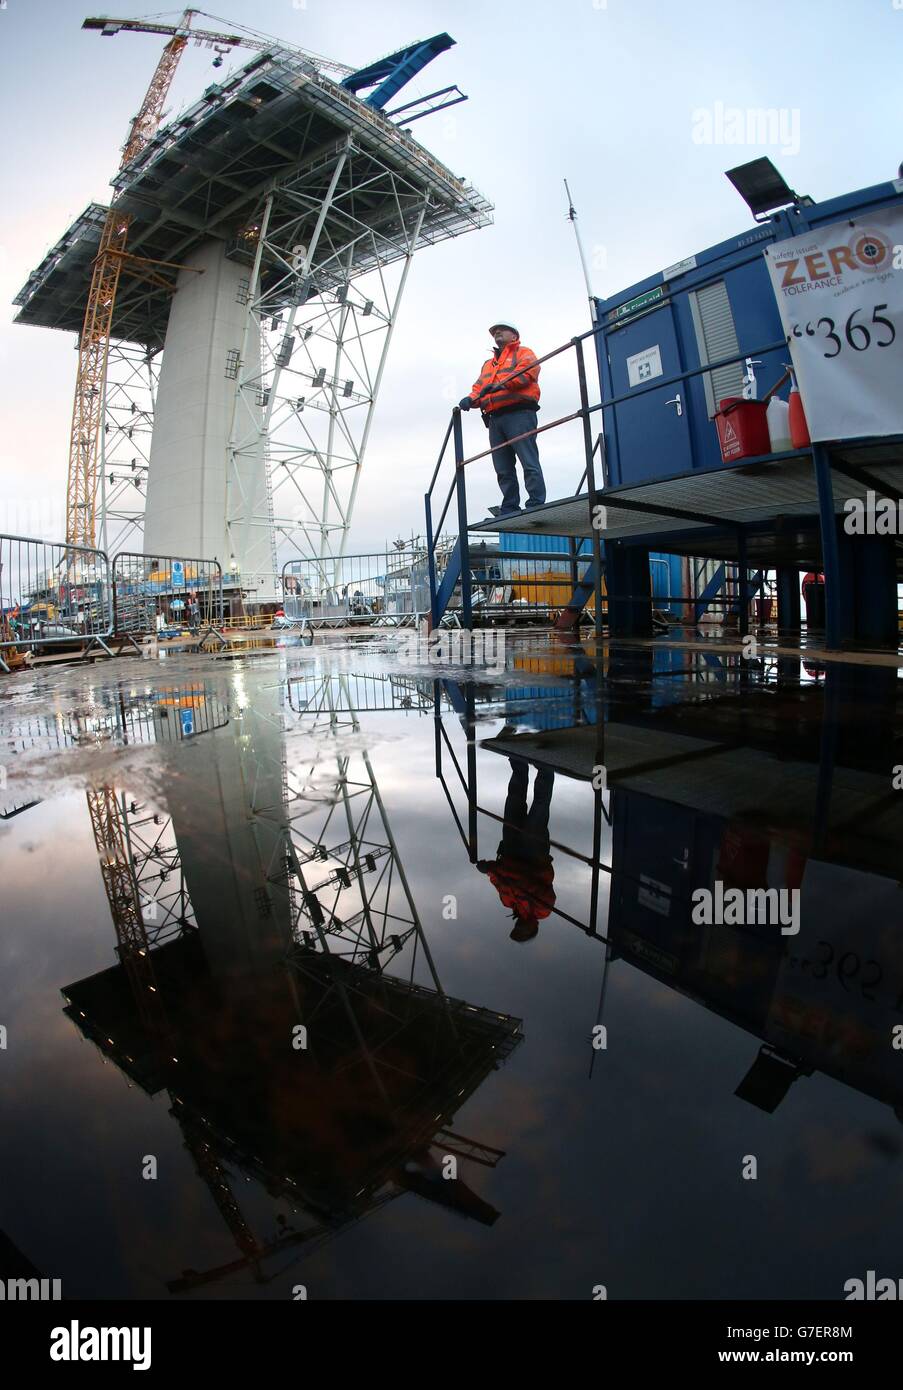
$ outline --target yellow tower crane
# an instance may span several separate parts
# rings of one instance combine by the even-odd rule
[[[104,394],[113,312],[120,275],[125,265],[140,270],[154,280],[153,266],[163,264],[130,255],[126,249],[131,215],[109,207],[93,267],[82,332],[79,339],[79,359],[71,430],[68,472],[66,542],[92,548],[96,545],[96,520],[99,473],[99,445],[103,422]],[[87,18],[81,27],[112,36],[121,31],[170,35],[123,148],[120,170],[145,148],[158,129],[167,96],[180,58],[190,39],[215,48],[214,66],[221,66],[224,55],[237,46],[258,50],[287,51],[307,58],[317,66],[347,76],[353,69],[250,32],[226,33],[190,28],[193,17],[204,12],[188,8],[177,25],[111,18]],[[171,288],[168,282],[158,278],[157,282]]]

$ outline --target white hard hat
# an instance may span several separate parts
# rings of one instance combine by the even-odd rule
[[[506,327],[519,334],[519,331],[514,322],[509,319],[503,318],[495,318],[492,322],[489,328],[490,333],[497,327]]]

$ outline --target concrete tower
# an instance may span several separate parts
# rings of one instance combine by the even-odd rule
[[[157,399],[148,474],[144,553],[219,560],[225,576],[236,566],[244,584],[259,590],[258,578],[272,570],[272,534],[268,516],[266,475],[262,439],[254,450],[243,450],[231,464],[228,451],[236,400],[235,377],[236,354],[242,354],[246,370],[259,372],[259,341],[256,333],[245,334],[247,272],[241,265],[227,259],[221,243],[209,241],[188,256],[179,277],[167,328]]]

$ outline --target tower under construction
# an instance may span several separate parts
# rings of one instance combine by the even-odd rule
[[[483,197],[438,161],[401,126],[464,98],[452,86],[392,108],[399,90],[454,41],[443,33],[355,71],[243,33],[217,35],[193,29],[188,11],[181,26],[110,20],[85,21],[108,36],[128,29],[173,35],[168,48],[194,40],[223,51],[242,45],[257,50],[246,65],[159,129],[150,124],[114,180],[113,208],[127,252],[118,252],[109,209],[92,202],[62,236],[17,294],[18,322],[76,332],[86,353],[86,310],[102,257],[119,256],[108,312],[108,359],[99,385],[80,385],[99,428],[93,442],[91,419],[73,426],[69,497],[81,497],[75,543],[219,561],[227,585],[258,598],[272,596],[283,561],[306,556],[328,570],[345,546],[377,397],[411,259],[416,249],[488,224],[492,209]]]

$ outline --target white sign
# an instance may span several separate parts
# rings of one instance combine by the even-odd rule
[[[697,262],[696,256],[692,255],[668,267],[662,272],[662,276],[665,281],[686,273],[690,270],[696,268]]]
[[[633,387],[644,383],[655,377],[663,375],[663,371],[659,346],[656,345],[641,352],[627,357],[626,361],[628,373],[629,386]]]
[[[866,218],[834,223],[764,249],[812,441],[903,433],[903,207],[877,211]]]
[[[639,905],[660,915],[666,916],[670,915],[671,899],[671,886],[640,874],[637,900]]]

